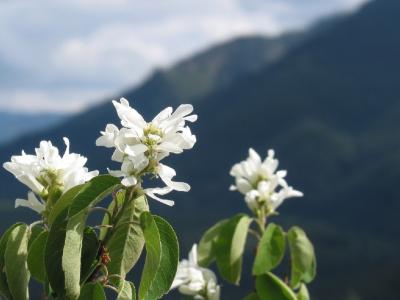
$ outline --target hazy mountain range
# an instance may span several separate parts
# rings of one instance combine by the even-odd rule
[[[400,274],[400,263],[398,256],[400,249],[399,225],[400,193],[395,186],[400,176],[400,0],[376,0],[367,4],[355,14],[321,23],[308,32],[288,34],[278,38],[250,37],[237,40],[212,48],[180,63],[171,69],[157,71],[139,87],[115,96],[123,96],[148,117],[168,105],[176,106],[180,103],[193,102],[200,120],[192,127],[198,138],[195,149],[170,159],[169,163],[177,170],[179,180],[188,180],[193,188],[189,194],[175,194],[176,206],[170,209],[152,201],[154,210],[170,219],[177,229],[183,246],[182,255],[186,255],[194,237],[200,238],[201,232],[219,219],[247,209],[240,196],[228,191],[231,180],[228,173],[232,164],[246,157],[249,145],[264,154],[268,148],[275,148],[282,168],[289,170],[288,182],[305,193],[305,198],[286,201],[276,221],[288,225],[297,224],[306,229],[315,243],[319,262],[317,281],[311,287],[313,299],[332,300],[376,300],[397,298],[397,279]],[[95,139],[108,122],[118,123],[114,110],[109,102],[69,119],[57,127],[27,136],[0,148],[0,161],[6,161],[13,154],[21,150],[32,151],[41,139],[48,138],[60,145],[63,135],[71,138],[72,150],[90,157],[89,166],[103,170],[110,165],[111,152],[94,146]],[[1,169],[0,174],[0,198],[11,199],[25,194],[25,189]],[[244,281],[241,289],[223,287],[224,299],[241,299],[251,288],[251,282]],[[8,218],[3,218],[2,226],[9,224],[18,216],[33,216],[22,210],[6,214]]]

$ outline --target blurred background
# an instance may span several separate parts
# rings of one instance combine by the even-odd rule
[[[89,168],[104,171],[111,166],[109,151],[95,147],[94,142],[106,123],[118,121],[110,100],[125,97],[148,118],[166,106],[193,103],[200,120],[192,127],[199,140],[194,149],[168,160],[177,171],[179,179],[191,183],[192,191],[187,194],[173,194],[177,204],[172,209],[152,200],[152,210],[168,218],[177,230],[182,246],[181,257],[185,257],[192,244],[200,238],[203,231],[220,219],[248,209],[241,196],[227,191],[233,179],[228,175],[232,164],[245,158],[250,145],[263,154],[270,148],[275,148],[283,169],[289,170],[288,183],[305,193],[305,197],[286,201],[280,210],[281,215],[274,220],[288,226],[297,224],[306,229],[315,244],[318,260],[318,277],[310,288],[314,300],[367,300],[398,299],[398,279],[400,275],[400,240],[399,229],[400,193],[397,187],[400,174],[400,0],[196,0],[192,1],[178,0],[159,1],[98,0],[40,1],[2,0],[0,6],[0,161],[4,162],[22,150],[30,154],[42,139],[49,139],[62,148],[62,136],[70,137],[73,151],[89,157]],[[17,220],[31,221],[37,217],[28,209],[13,209],[15,197],[26,197],[27,189],[1,168],[0,173],[0,227],[2,231]],[[248,265],[241,287],[222,286],[222,299],[241,299],[253,288]],[[167,299],[180,299],[176,294]]]

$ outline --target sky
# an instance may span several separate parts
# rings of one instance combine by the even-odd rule
[[[166,68],[183,58],[210,46],[239,36],[253,34],[278,35],[285,31],[304,28],[319,18],[336,13],[354,10],[366,0],[160,0],[0,0],[0,111],[23,112],[35,113],[40,112],[74,113],[110,97],[116,92],[137,85],[155,68]]]

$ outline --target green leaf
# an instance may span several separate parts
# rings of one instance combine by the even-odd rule
[[[68,218],[69,218],[66,229],[65,242],[62,257],[62,266],[65,278],[65,288],[67,299],[77,299],[80,293],[81,257],[83,238],[83,233],[87,217],[91,207],[93,207],[116,189],[120,184],[120,179],[107,175],[103,175],[94,178],[83,186],[80,192],[76,194],[68,210]]]
[[[6,231],[2,236],[0,240],[0,291],[1,295],[5,297],[7,299],[11,299],[11,294],[9,290],[9,289],[5,272],[5,253],[8,240],[10,235],[14,228],[18,226],[24,224],[22,223],[17,223],[13,225],[8,229]]]
[[[72,202],[77,194],[81,191],[83,185],[78,185],[65,192],[58,200],[52,208],[50,212],[48,217],[48,221],[49,225],[53,224],[53,223],[56,218],[65,208],[69,207]]]
[[[255,293],[252,293],[247,296],[246,296],[244,300],[260,300],[259,295],[258,297],[257,293],[253,292]],[[273,300],[272,298],[271,300]]]
[[[110,203],[107,209],[110,214],[112,215],[123,205],[125,200],[126,190],[121,190],[116,193],[115,200]],[[102,227],[100,231],[100,234],[99,239],[103,241],[106,237],[107,233],[110,229],[106,227]],[[110,225],[109,214],[104,214],[102,225]],[[115,205],[117,202],[117,208]]]
[[[308,290],[305,284],[301,284],[300,288],[297,295],[297,300],[310,300],[310,298]]]
[[[14,300],[22,300],[29,299],[29,293],[28,288],[30,276],[27,264],[29,233],[29,228],[26,224],[22,224],[15,227],[11,232],[9,236],[5,252],[5,264],[7,280],[11,294]]]
[[[133,283],[128,281],[122,281],[122,279],[119,288],[118,287],[119,292],[117,298],[117,300],[136,300],[136,291],[135,287]]]
[[[315,255],[314,248],[312,244],[309,240],[305,233],[301,228],[297,227],[292,227],[288,233],[288,240],[290,248],[291,256],[291,284],[292,288],[298,288],[301,282],[309,283],[315,278],[316,274],[316,260]]]
[[[65,280],[65,287],[66,295],[67,299],[78,299],[80,291],[81,273],[81,264],[82,258],[81,258],[83,239],[83,232],[84,230],[88,212],[85,209],[69,219],[67,224],[66,231],[65,242],[62,254],[62,268],[64,272]]]
[[[222,277],[230,283],[238,285],[240,281],[242,266],[243,254],[249,226],[252,220],[246,215],[240,214],[233,217],[222,226],[220,234],[215,246],[217,266]]]
[[[64,209],[56,218],[53,223],[50,229],[45,249],[45,263],[46,271],[50,285],[53,291],[60,297],[65,294],[64,281],[65,283],[64,274],[62,267],[62,254],[66,233],[66,229],[68,221],[68,209]]]
[[[207,267],[214,261],[216,256],[215,249],[215,245],[222,228],[227,222],[227,219],[221,221],[217,223],[205,232],[200,241],[198,247],[198,264],[203,267]]]
[[[35,226],[31,226],[31,228],[29,238],[28,245],[28,249],[30,248],[32,244],[35,240],[44,230],[45,229],[41,226],[43,225],[33,225]]]
[[[161,253],[160,251],[161,258],[159,267],[157,270],[156,275],[145,298],[144,299],[150,300],[155,299],[159,299],[165,294],[169,291],[175,277],[179,261],[179,245],[178,240],[174,231],[171,225],[166,221],[160,217],[156,216],[153,216],[157,226],[159,232],[161,244]]]
[[[45,249],[48,236],[49,232],[47,231],[43,231],[38,235],[29,248],[27,261],[29,270],[33,278],[37,280],[42,283],[45,283],[46,279],[45,256]]]
[[[82,246],[81,269],[81,283],[85,282],[88,278],[94,271],[98,264],[98,252],[100,247],[100,243],[94,230],[90,227],[86,227],[84,231],[83,243]]]
[[[89,208],[95,206],[99,202],[109,195],[120,186],[120,179],[109,175],[101,175],[94,178],[84,185],[81,190],[74,198],[70,206],[69,211],[69,217],[72,217]]]
[[[269,224],[262,237],[259,243],[255,260],[252,273],[255,276],[264,274],[270,271],[280,264],[283,258],[285,253],[285,234],[280,226],[271,223]]]
[[[161,260],[161,247],[160,234],[156,223],[152,215],[147,212],[141,214],[140,220],[141,226],[143,231],[145,239],[146,251],[146,258],[145,263],[142,274],[139,289],[139,299],[142,300],[146,299],[149,293],[157,273]]]
[[[290,288],[282,281],[277,277],[271,273],[267,273],[256,278],[256,287],[257,293],[260,299],[261,300],[297,300],[296,296]]]
[[[103,286],[99,283],[88,283],[83,286],[83,287],[80,294],[79,300],[107,300],[104,290]]]
[[[117,274],[124,278],[126,274],[130,271],[137,262],[143,250],[144,244],[144,239],[142,230],[140,226],[140,214],[145,211],[148,211],[148,205],[145,196],[141,196],[133,200],[122,203],[122,199],[118,199],[121,205],[124,204],[124,206],[120,217],[112,234],[106,243],[106,248],[108,249],[111,260],[107,267],[110,274]]]

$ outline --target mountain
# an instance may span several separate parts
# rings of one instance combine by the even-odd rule
[[[177,105],[184,102],[194,102],[206,95],[208,91],[226,86],[233,82],[237,79],[276,62],[292,47],[303,38],[303,32],[286,34],[275,38],[270,38],[258,36],[246,37],[213,47],[179,63],[172,68],[163,70],[156,70],[143,84],[132,90],[123,92],[114,98],[125,97],[131,100],[143,113],[149,117],[162,107],[166,105]],[[67,119],[66,121],[52,128],[38,132],[28,134],[1,148],[0,157],[1,161],[6,161],[16,151],[20,153],[20,149],[32,149],[37,146],[38,142],[43,139],[52,139],[58,146],[63,146],[61,137],[66,136],[71,137],[72,147],[76,146],[75,151],[86,153],[94,152],[90,160],[96,165],[104,168],[106,162],[104,155],[96,151],[94,147],[94,141],[87,138],[90,133],[95,138],[104,127],[107,122],[118,122],[110,100],[105,103],[97,106],[85,112]],[[7,181],[8,190],[0,190],[0,198],[15,197],[15,192],[19,187],[9,175],[0,169],[0,177]],[[189,92],[183,79],[189,77],[197,83],[190,91],[191,97],[187,96]],[[82,128],[85,128],[86,135],[82,135]],[[215,82],[208,79],[211,75]],[[233,68],[231,64],[237,64]]]
[[[47,127],[51,127],[59,123],[67,118],[65,115],[59,114],[36,114],[20,113],[0,112],[0,128],[2,128],[2,133],[0,136],[0,144],[3,144],[12,140],[24,134],[35,131],[41,130]]]
[[[268,56],[262,51],[273,51],[266,46],[256,55],[253,50],[243,51],[247,64],[237,59],[230,60],[232,45],[241,48],[240,41],[222,45],[222,60],[228,62],[223,68],[220,60],[211,75],[205,71],[213,67],[212,57],[205,59],[215,48],[186,61],[172,69],[157,72],[139,88],[121,94],[130,99],[138,110],[149,116],[169,104],[175,105],[181,102],[194,102],[200,120],[192,127],[199,139],[195,149],[170,159],[168,163],[177,169],[179,179],[190,181],[193,190],[188,194],[176,194],[176,207],[168,208],[152,201],[154,210],[171,220],[179,233],[184,255],[197,237],[217,220],[247,209],[240,196],[227,190],[232,180],[228,174],[232,164],[246,157],[249,145],[263,154],[269,148],[275,148],[282,168],[289,170],[288,182],[305,193],[305,198],[286,201],[275,221],[286,225],[297,224],[305,228],[315,243],[319,263],[317,280],[311,287],[313,299],[373,300],[397,298],[397,277],[400,273],[399,251],[400,245],[398,214],[400,206],[400,193],[395,187],[400,175],[400,140],[398,135],[400,123],[400,2],[396,0],[377,0],[369,3],[352,15],[337,19],[322,30],[296,37],[281,54],[270,60],[259,58]],[[61,136],[70,136],[73,150],[90,156],[90,167],[104,170],[110,163],[111,152],[94,146],[94,141],[107,122],[117,122],[114,110],[109,102],[73,118],[59,126],[19,140],[0,149],[0,158],[2,162],[21,149],[30,150],[43,138],[61,141]],[[0,197],[7,199],[24,194],[23,189],[11,176],[0,170],[2,186]],[[244,281],[241,290],[223,286],[223,299],[241,299],[252,287],[250,281]],[[238,71],[230,78],[231,73],[230,68]],[[189,67],[197,60],[197,67]],[[206,81],[210,75],[214,80]]]

